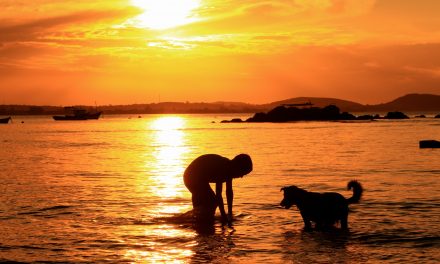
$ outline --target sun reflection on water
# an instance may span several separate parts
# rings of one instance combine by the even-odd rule
[[[184,131],[185,125],[185,121],[182,117],[171,116],[167,117],[161,117],[153,121],[150,128],[155,132],[154,141],[154,153],[153,155],[155,159],[153,171],[153,179],[157,187],[154,191],[156,196],[163,198],[178,198],[183,196],[182,176],[184,171],[184,166],[183,157],[189,150],[185,143],[186,140]]]
[[[162,131],[166,131],[179,129],[183,129],[185,126],[185,121],[182,117],[174,116],[168,116],[166,117],[161,117],[153,121],[151,128],[157,130]]]
[[[148,133],[152,133],[152,142],[146,151],[151,153],[145,161],[146,170],[150,172],[148,176],[148,184],[151,186],[149,195],[153,204],[148,210],[149,215],[155,219],[159,219],[156,224],[144,227],[141,236],[145,236],[149,237],[149,241],[144,244],[144,249],[132,249],[125,251],[124,257],[138,263],[185,263],[194,253],[186,241],[190,241],[194,234],[191,230],[183,229],[171,224],[165,224],[167,217],[172,217],[180,214],[190,209],[188,203],[182,202],[183,198],[189,200],[189,194],[184,186],[182,177],[185,166],[185,156],[189,151],[185,131],[186,121],[183,117],[175,116],[162,116],[152,121],[147,127]],[[184,243],[168,243],[173,240],[182,241],[183,238]]]

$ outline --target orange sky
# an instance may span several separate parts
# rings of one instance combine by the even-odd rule
[[[164,101],[239,101],[251,103],[265,103],[300,96],[333,97],[371,104],[385,102],[407,93],[440,93],[440,0],[253,0],[67,0],[63,1],[45,0],[0,0],[0,104],[41,104],[60,105],[83,104],[125,104]]]

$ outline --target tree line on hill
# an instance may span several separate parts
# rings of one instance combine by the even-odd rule
[[[398,98],[390,102],[376,105],[365,105],[350,101],[332,98],[304,97],[300,97],[274,102],[267,104],[251,104],[236,102],[193,103],[187,102],[168,102],[144,104],[122,105],[104,105],[97,107],[106,114],[151,114],[174,113],[178,114],[191,113],[253,113],[269,111],[281,105],[288,104],[296,104],[310,102],[315,107],[322,108],[331,105],[335,105],[343,112],[379,112],[402,111],[440,113],[440,95],[424,94],[409,94]],[[56,115],[65,113],[64,107],[60,106],[10,105],[0,105],[0,115]],[[95,109],[95,106],[77,106],[87,109]]]

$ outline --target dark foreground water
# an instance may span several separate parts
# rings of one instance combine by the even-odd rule
[[[440,263],[440,149],[418,149],[419,139],[440,139],[440,119],[433,118],[360,123],[304,122],[281,124],[219,124],[232,116],[197,115],[165,116],[158,115],[131,119],[127,116],[108,116],[96,121],[56,122],[47,117],[17,117],[12,125],[0,125],[0,261],[36,262],[155,263],[363,263]],[[232,228],[222,228],[217,222],[210,235],[195,231],[190,222],[174,217],[191,209],[190,194],[183,185],[182,174],[185,168],[195,157],[207,153],[216,153],[231,158],[239,153],[248,153],[254,160],[254,172],[234,182],[236,220]],[[293,184],[311,191],[337,191],[347,197],[352,194],[344,189],[350,179],[358,179],[366,189],[361,203],[350,206],[349,231],[304,232],[301,217],[296,209],[285,210],[277,206],[282,198],[280,187]]]

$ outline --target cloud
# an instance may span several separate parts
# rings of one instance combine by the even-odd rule
[[[79,96],[84,89],[92,90],[104,97],[112,93],[116,96],[105,99],[108,103],[123,97],[136,98],[138,94],[147,94],[154,90],[173,100],[227,100],[226,95],[233,96],[233,100],[262,103],[295,96],[329,96],[377,104],[377,97],[387,101],[408,92],[438,92],[440,61],[440,25],[428,7],[437,7],[437,2],[429,6],[425,0],[419,5],[408,0],[397,1],[375,0],[205,0],[197,12],[198,22],[160,31],[154,31],[124,22],[139,14],[140,10],[129,6],[129,0],[100,0],[96,1],[76,0],[57,1],[49,0],[2,0],[0,7],[0,81],[12,89],[23,90],[28,94],[40,92],[50,94],[60,86]]]
[[[437,80],[440,81],[440,67],[436,68],[420,68],[407,66],[407,67],[404,68],[410,72],[416,73],[427,76],[429,78],[439,79]],[[439,89],[440,91],[440,86]]]
[[[201,35],[212,35],[216,36],[223,35],[236,36],[236,42],[249,41],[248,46],[256,45],[255,50],[265,49],[258,43],[264,44],[264,39],[259,36],[265,36],[271,50],[277,39],[280,47],[292,44],[301,45],[335,45],[357,43],[363,40],[367,35],[362,29],[351,26],[351,19],[365,15],[372,10],[375,0],[306,0],[298,0],[236,1],[216,1],[210,0],[206,6],[197,11],[201,19],[197,22],[170,31],[178,32],[182,35],[194,36]]]
[[[125,9],[98,11],[87,11],[60,16],[58,16],[40,19],[20,24],[0,25],[0,43],[23,41],[35,41],[46,38],[45,36],[50,35],[54,29],[61,30],[73,25],[77,26],[83,24],[87,23],[88,25],[108,20],[116,21],[120,21],[137,14],[136,9],[130,8]],[[82,34],[80,29],[76,34]]]
[[[66,14],[51,13],[46,17],[38,17],[24,21],[19,19],[7,20],[0,24],[0,67],[6,68],[11,67],[17,67],[25,69],[52,69],[61,68],[65,70],[76,69],[82,70],[86,68],[90,69],[94,67],[98,68],[101,66],[95,63],[91,68],[87,65],[74,65],[78,61],[83,60],[84,57],[100,55],[107,52],[101,48],[108,48],[124,46],[139,46],[141,41],[132,39],[127,34],[137,34],[147,36],[144,30],[131,28],[127,29],[115,28],[114,25],[122,24],[125,20],[139,14],[140,10],[129,6],[101,8],[100,9],[81,10]],[[7,1],[0,3],[6,8],[17,8],[21,5],[20,1],[15,5]],[[79,0],[78,7],[85,1]],[[50,1],[41,1],[48,5]]]

